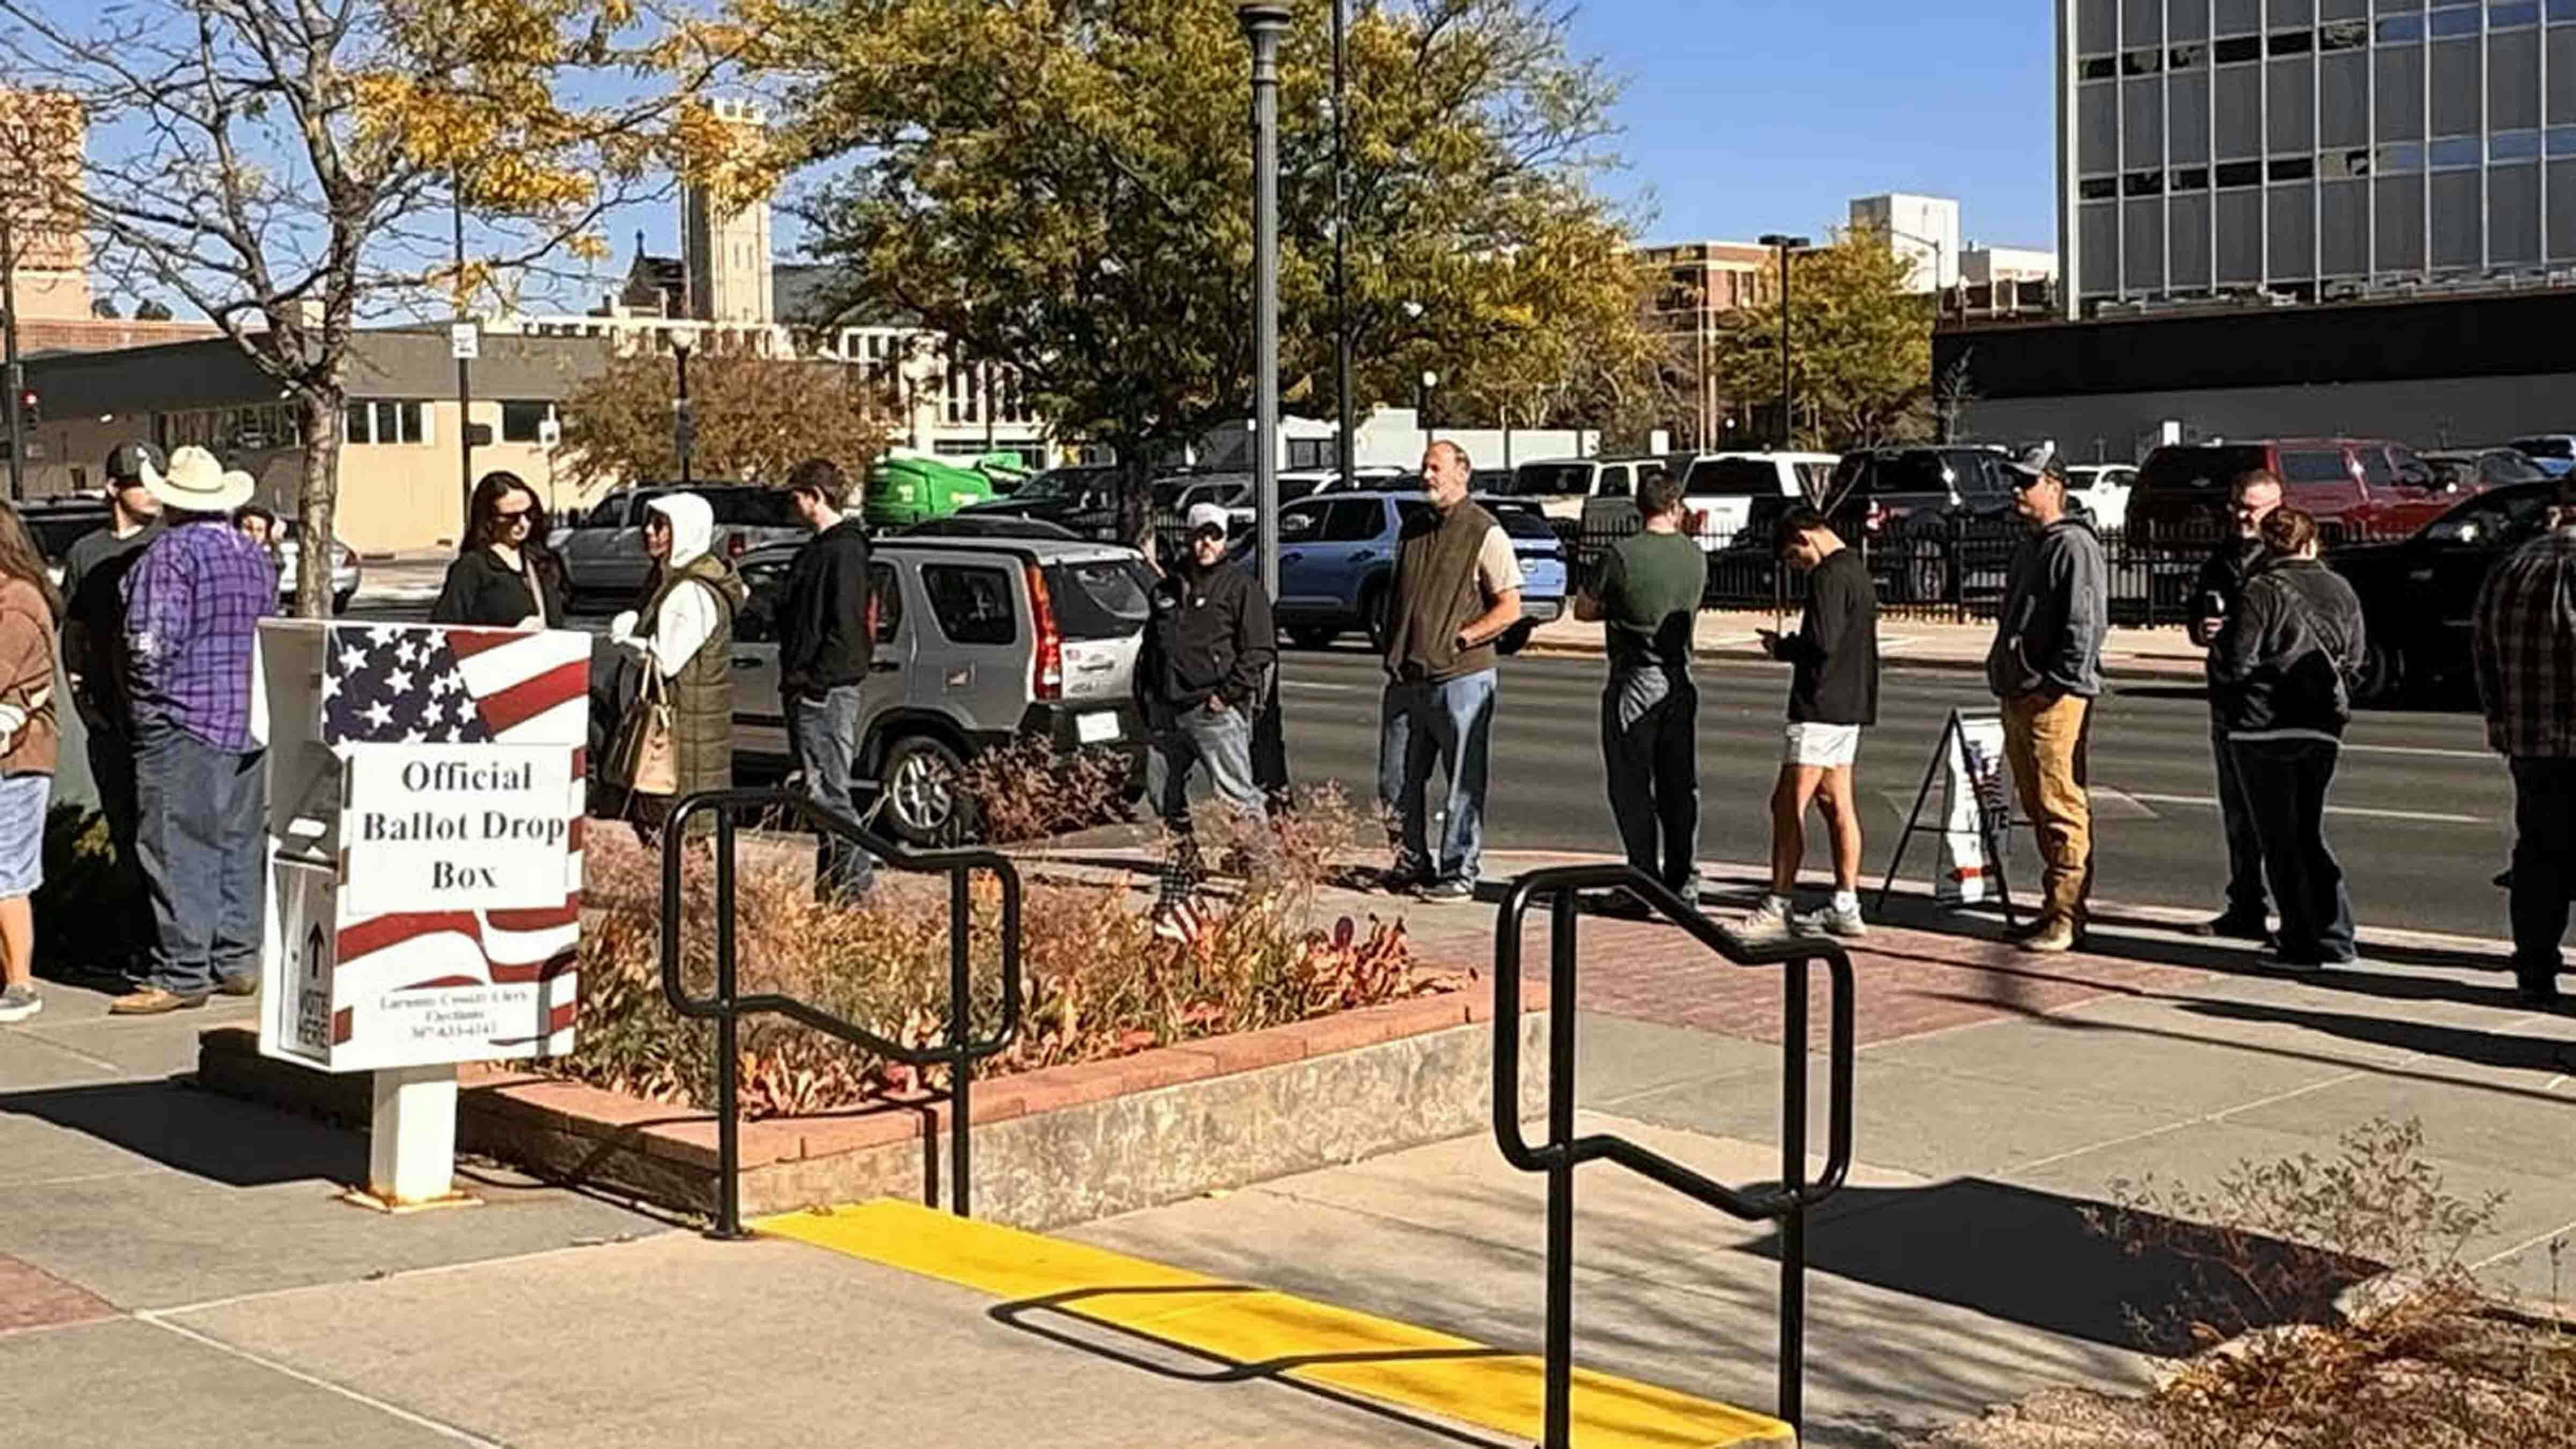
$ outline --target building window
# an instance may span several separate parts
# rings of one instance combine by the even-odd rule
[[[2125,195],[2135,197],[2161,194],[2163,177],[2160,171],[2138,171],[2127,173],[2124,182]]]
[[[2370,40],[2370,26],[2367,20],[2354,19],[2327,23],[2319,28],[2318,47],[2321,51],[2332,52],[2363,48]]]
[[[2092,177],[2079,180],[2079,195],[2081,199],[2090,200],[2108,199],[2118,194],[2118,179],[2113,177]]]
[[[2122,57],[2122,66],[2124,74],[2131,76],[2151,75],[2160,72],[2164,55],[2160,49],[2151,48],[2127,51]]]
[[[2195,44],[2173,46],[2168,58],[2167,69],[2172,70],[2183,70],[2196,69],[2203,63],[2206,48],[2203,44]],[[2576,0],[2567,0],[2572,4],[2576,4]]]
[[[2268,37],[2269,53],[2275,56],[2306,54],[2313,48],[2315,36],[2311,30],[2302,30],[2274,32]]]
[[[2477,137],[2460,137],[2433,141],[2429,151],[2429,164],[2434,169],[2473,167],[2479,165],[2481,160],[2481,145]]]
[[[2542,153],[2541,136],[2537,130],[2496,131],[2489,139],[2489,158],[2495,161],[2513,161],[2535,159]]]
[[[2366,177],[2371,173],[2371,154],[2367,147],[2327,152],[2323,157],[2324,173],[2329,179],[2342,179]]]
[[[2212,48],[2214,64],[2223,65],[2259,60],[2261,54],[2262,40],[2260,36],[2244,36],[2216,41]]]
[[[553,416],[553,404],[543,401],[504,401],[501,406],[501,441],[532,444],[540,441],[542,424]]]
[[[2274,159],[2269,164],[2270,179],[2274,181],[2306,180],[2312,177],[2314,170],[2314,157],[2299,156]]]
[[[419,444],[431,441],[426,404],[418,401],[378,401],[350,403],[346,417],[346,443],[357,445]]]
[[[2171,179],[2171,189],[2175,191],[2197,191],[2209,189],[2210,173],[2206,167],[2176,168]]]
[[[2113,56],[2088,57],[2079,62],[2079,80],[2104,80],[2113,78],[2117,72],[2117,61]]]
[[[2478,6],[2471,5],[2433,11],[2429,19],[2429,33],[2436,38],[2474,35],[2480,32],[2483,18]]]
[[[2576,0],[2547,0],[2547,17],[2551,22],[2576,20]]]
[[[2490,30],[2522,27],[2539,24],[2540,6],[2537,0],[2519,0],[2519,3],[2498,4],[2491,8],[2487,16]]]
[[[2424,38],[2426,20],[2420,15],[2399,15],[2380,19],[2377,23],[2377,39],[2382,44],[2418,42]]]
[[[2262,182],[2262,162],[2242,161],[2221,164],[2215,168],[2215,179],[2217,187],[2221,189],[2257,186]]]
[[[2418,172],[2424,168],[2423,146],[2416,143],[2398,143],[2378,147],[2377,170],[2383,174]]]
[[[2546,132],[2546,152],[2552,157],[2576,155],[2576,127],[2555,127]]]

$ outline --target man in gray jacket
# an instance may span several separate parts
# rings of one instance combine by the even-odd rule
[[[2005,466],[2016,491],[2016,509],[2032,530],[2015,554],[1987,668],[1989,684],[2001,702],[2006,749],[2024,812],[2034,823],[2043,867],[2042,913],[2017,935],[2027,951],[2071,951],[2083,930],[2091,877],[2088,745],[2093,701],[2100,693],[2099,655],[2107,620],[2107,567],[2099,541],[2088,523],[2068,512],[2066,474],[2052,448],[2028,449]]]

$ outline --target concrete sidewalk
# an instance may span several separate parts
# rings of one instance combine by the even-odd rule
[[[1489,1440],[1084,1334],[1073,1319],[1019,1322],[976,1295],[788,1242],[712,1243],[663,1218],[482,1166],[468,1169],[487,1206],[393,1218],[339,1205],[333,1187],[364,1172],[358,1137],[185,1087],[198,1028],[249,1014],[249,1002],[143,1021],[105,1019],[100,996],[55,984],[43,1017],[0,1031],[0,1376],[15,1390],[8,1443],[55,1446],[844,1446],[1436,1445]],[[2469,1255],[2519,1293],[2549,1293],[2548,1241],[2576,1226],[2576,1019],[2516,1007],[2498,945],[2367,931],[2365,966],[2294,980],[2259,973],[2246,952],[2182,938],[2169,914],[2106,908],[2091,954],[2035,959],[1982,938],[1993,924],[1901,898],[1854,957],[1859,977],[1858,1172],[1811,1230],[1810,1444],[1885,1446],[2054,1382],[2134,1386],[2146,1375],[2124,1318],[2167,1286],[2084,1228],[2083,1212],[2145,1172],[2205,1187],[2235,1163],[2330,1150],[2336,1134],[2377,1118],[2416,1118],[2451,1192],[2508,1194]],[[1070,1234],[1142,1256],[1515,1347],[1535,1347],[1541,1319],[1539,1180],[1512,1172],[1481,1135],[1108,1220]],[[1585,917],[1579,1094],[1587,1119],[1730,1181],[1777,1171],[1778,973],[1731,969],[1666,926]],[[1770,1405],[1775,1239],[1609,1167],[1581,1176],[1577,1329],[1587,1364],[1760,1409]],[[1492,906],[1438,908],[1332,887],[1329,913],[1401,912],[1425,957],[1468,967],[1491,963]],[[1496,876],[1564,859],[1495,855]],[[1117,868],[1038,861],[1032,871]]]
[[[1995,631],[1991,621],[1953,622],[1919,621],[1891,615],[1879,623],[1882,663],[1898,666],[1981,672]],[[2200,681],[2204,655],[2177,626],[2156,628],[2114,627],[2108,631],[2102,654],[2103,673],[2110,679]],[[1697,615],[1695,638],[1698,655],[1706,659],[1767,660],[1755,631],[1779,627],[1795,630],[1799,614],[1792,608],[1781,622],[1768,612],[1710,611]],[[1528,652],[1597,657],[1603,652],[1601,624],[1575,620],[1569,615],[1533,629]]]

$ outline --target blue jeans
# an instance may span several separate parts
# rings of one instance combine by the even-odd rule
[[[802,772],[806,796],[822,808],[857,823],[863,814],[852,793],[864,685],[851,684],[830,688],[819,696],[797,696],[784,701],[790,751],[794,767]],[[816,863],[817,892],[822,899],[847,899],[868,893],[874,886],[875,859],[864,848],[828,831],[818,839]]]
[[[1479,878],[1496,672],[1486,669],[1438,683],[1392,681],[1382,697],[1379,775],[1379,803],[1397,817],[1396,871],[1473,884]],[[1448,779],[1444,836],[1436,861],[1427,847],[1426,790],[1435,758],[1442,764]]]
[[[136,735],[137,860],[150,900],[155,931],[146,977],[148,984],[181,996],[205,993],[220,979],[255,979],[259,971],[267,869],[265,751],[233,752],[210,745],[172,725],[143,724]]]
[[[1177,834],[1187,834],[1191,827],[1188,796],[1189,777],[1194,763],[1205,763],[1216,795],[1244,817],[1253,821],[1266,821],[1265,796],[1255,777],[1252,762],[1252,722],[1241,707],[1213,710],[1203,703],[1178,712],[1167,728],[1157,731],[1148,763],[1147,789],[1163,821]]]

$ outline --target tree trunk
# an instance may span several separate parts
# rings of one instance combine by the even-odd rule
[[[302,478],[296,512],[299,549],[294,614],[307,618],[330,617],[332,546],[336,508],[337,467],[344,438],[345,392],[335,385],[321,387],[305,386],[296,389],[302,416],[304,444]]]

